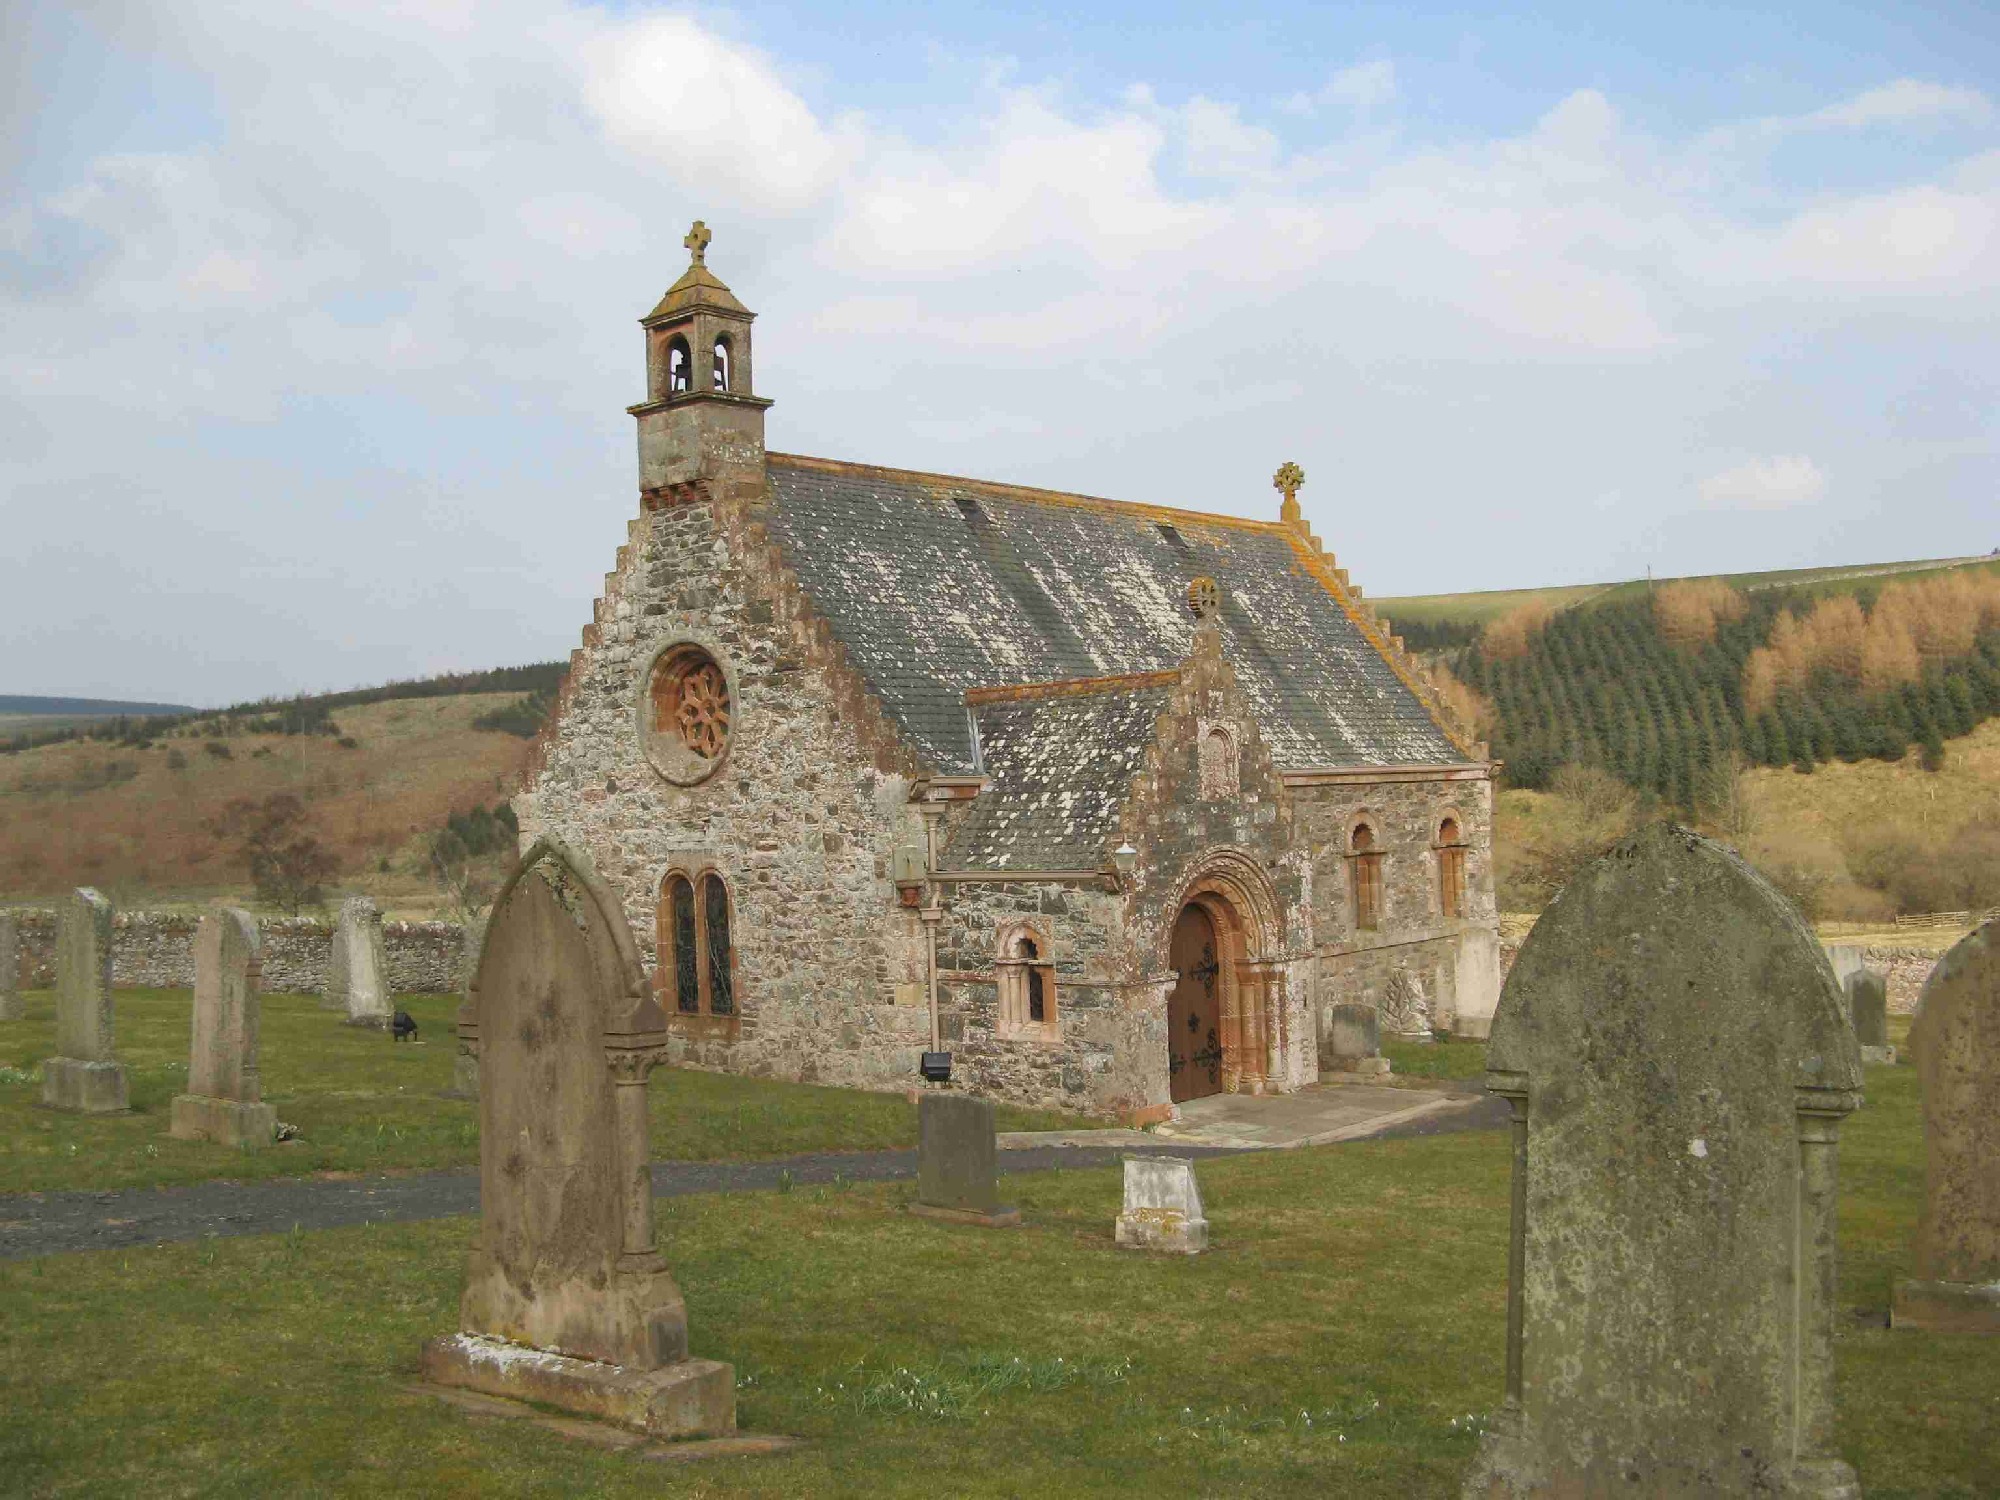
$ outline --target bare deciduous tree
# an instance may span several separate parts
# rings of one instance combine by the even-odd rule
[[[297,795],[280,792],[258,800],[242,798],[232,800],[206,827],[214,838],[233,843],[246,866],[259,900],[296,916],[304,908],[320,904],[326,882],[337,873],[337,862],[306,826],[307,808]]]

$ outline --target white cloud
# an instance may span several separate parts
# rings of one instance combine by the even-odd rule
[[[1394,100],[1399,89],[1395,67],[1390,59],[1379,59],[1353,65],[1337,72],[1315,93],[1296,93],[1286,99],[1281,107],[1288,113],[1310,117],[1326,109],[1341,109],[1363,118],[1372,116]]]
[[[1861,129],[1876,125],[1956,120],[1982,124],[1992,113],[1990,101],[1978,90],[1904,78],[1863,92],[1839,104],[1816,111],[1804,118],[1808,124]]]
[[[1711,476],[1700,483],[1699,494],[1706,507],[1765,511],[1789,509],[1814,503],[1824,497],[1827,478],[1810,458],[1801,454],[1760,457]]]

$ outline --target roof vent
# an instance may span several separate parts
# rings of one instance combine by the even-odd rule
[[[991,525],[991,521],[975,497],[967,495],[956,495],[952,497],[963,518],[970,524],[977,526]]]
[[[1184,554],[1191,551],[1190,545],[1174,524],[1166,522],[1156,522],[1156,529],[1171,545]]]

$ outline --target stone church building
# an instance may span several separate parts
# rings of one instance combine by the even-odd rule
[[[1295,467],[1279,470],[1280,517],[1259,521],[766,451],[749,311],[705,265],[706,229],[694,227],[691,266],[644,320],[648,399],[630,409],[638,428],[640,503],[543,737],[536,775],[518,803],[525,838],[551,833],[588,858],[625,903],[687,1064],[875,1089],[910,1086],[923,1049],[951,1051],[955,1084],[998,1098],[1152,1122],[1214,1091],[1284,1092],[1315,1081],[1327,1009],[1355,1001],[1379,1007],[1385,1032],[1486,1034],[1500,987],[1491,849],[1491,763],[1300,518]]]

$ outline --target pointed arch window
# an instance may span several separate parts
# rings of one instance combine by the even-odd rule
[[[693,389],[693,368],[690,348],[685,338],[676,334],[669,342],[667,354],[667,387],[670,394],[687,392]]]
[[[713,389],[727,392],[732,389],[732,349],[728,337],[718,337],[713,344],[711,373]]]
[[[1381,925],[1383,898],[1382,855],[1373,826],[1365,821],[1356,824],[1350,836],[1349,867],[1355,928],[1359,931],[1376,931]]]
[[[737,1014],[731,905],[727,884],[717,872],[707,871],[694,878],[684,870],[670,870],[662,882],[656,920],[657,963],[655,985],[661,1003],[671,1016],[733,1018]]]

